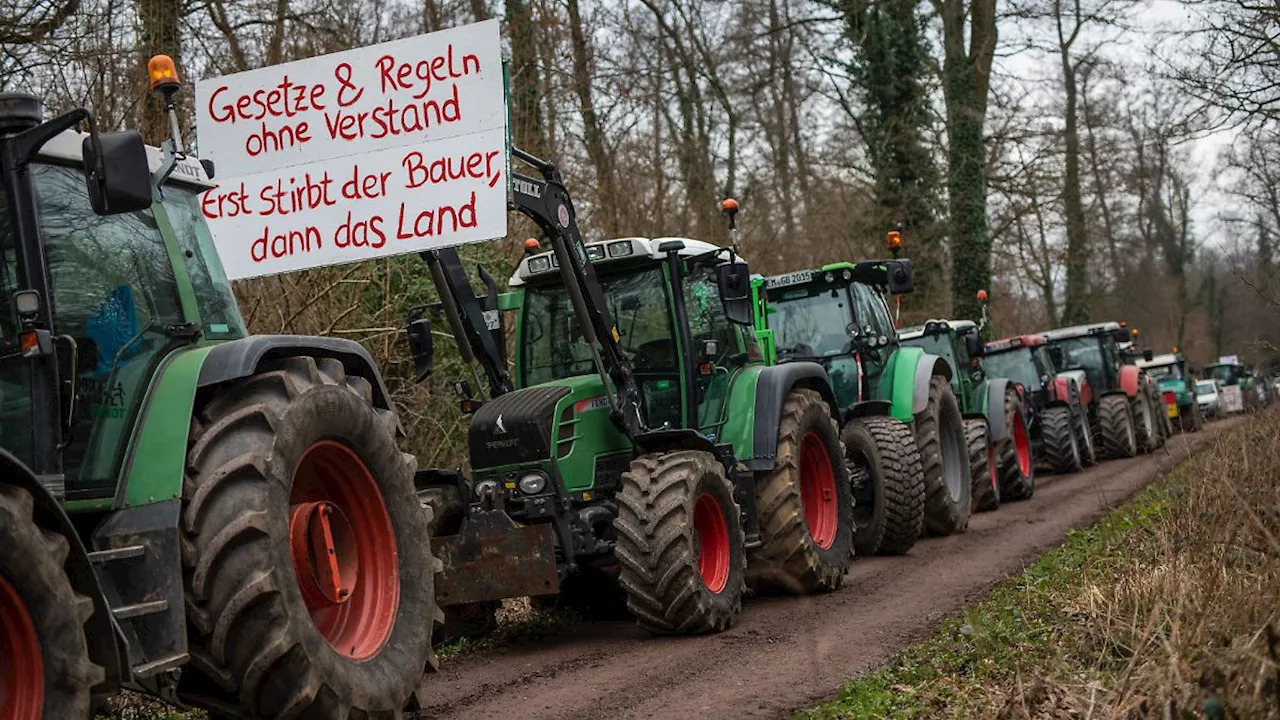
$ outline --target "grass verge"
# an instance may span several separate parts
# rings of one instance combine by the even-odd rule
[[[805,719],[858,718],[1214,718],[1280,719],[1280,414],[1271,412],[1227,433],[1089,529],[1071,532],[1063,546],[1042,558],[957,619],[946,622],[932,638],[897,655],[885,668],[847,684],[835,701],[800,714]]]

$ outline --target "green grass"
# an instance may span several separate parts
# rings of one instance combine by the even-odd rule
[[[1233,431],[1138,494],[1092,528],[1070,532],[1064,543],[956,619],[946,621],[931,638],[899,654],[881,669],[848,683],[834,701],[799,714],[805,719],[988,717],[1145,717],[1151,709],[1193,708],[1170,717],[1268,717],[1251,711],[1268,705],[1280,674],[1275,648],[1264,640],[1274,620],[1280,630],[1280,550],[1271,527],[1280,526],[1280,453],[1277,449],[1280,424],[1272,417]],[[1247,571],[1212,578],[1251,527],[1250,545],[1265,549]],[[1215,653],[1218,642],[1234,649]]]

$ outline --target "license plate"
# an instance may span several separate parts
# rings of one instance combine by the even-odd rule
[[[806,283],[813,279],[813,271],[806,270],[769,277],[767,280],[767,286],[771,288],[777,288]]]
[[[1167,410],[1167,417],[1173,418],[1178,416],[1178,408],[1175,404],[1166,406]]]

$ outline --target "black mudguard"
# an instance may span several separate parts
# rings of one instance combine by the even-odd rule
[[[33,496],[35,520],[43,527],[58,530],[68,541],[71,550],[65,565],[75,591],[92,598],[95,612],[86,625],[89,652],[91,661],[105,669],[105,682],[93,688],[95,697],[104,697],[115,693],[122,685],[130,680],[130,671],[122,652],[124,646],[123,635],[113,618],[101,585],[90,560],[86,549],[70,520],[59,503],[22,462],[6,451],[0,450],[0,481],[26,489]]]
[[[769,367],[762,371],[757,382],[755,407],[753,455],[745,464],[753,472],[766,472],[773,469],[777,451],[778,429],[783,405],[787,394],[794,388],[798,387],[815,390],[821,395],[831,409],[833,417],[839,417],[836,401],[826,370],[819,363],[799,361]]]
[[[876,400],[869,400],[856,403],[844,412],[841,426],[856,418],[871,416],[891,416],[892,412],[892,403],[888,401]]]
[[[1005,378],[988,379],[986,390],[986,403],[988,424],[994,441],[1000,441],[1006,439],[1009,435],[1011,428],[1007,427],[1004,409],[1004,398],[1007,390],[1010,386],[1010,380]]]
[[[950,381],[953,375],[950,365],[940,357],[927,353],[923,353],[915,368],[914,387],[912,402],[912,412],[913,416],[923,412],[927,406],[931,378],[935,375],[942,375],[946,380]]]
[[[285,335],[256,335],[219,344],[212,349],[202,365],[198,386],[204,388],[254,375],[262,363],[272,359],[304,355],[333,358],[342,361],[346,373],[364,378],[372,384],[374,406],[384,409],[393,409],[390,398],[376,364],[363,346],[353,341],[339,338]]]

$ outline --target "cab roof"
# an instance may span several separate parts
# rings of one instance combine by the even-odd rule
[[[729,249],[703,241],[681,237],[661,237],[657,238],[625,237],[585,243],[589,257],[595,266],[606,266],[613,262],[641,259],[661,260],[667,258],[667,252],[657,249],[665,242],[678,241],[684,244],[677,252],[680,257],[694,257]],[[557,276],[559,266],[553,251],[549,250],[525,256],[508,282],[509,287],[523,286],[531,279]],[[735,254],[735,263],[745,264],[745,259]]]
[[[38,154],[38,158],[72,163],[80,167],[83,161],[82,142],[89,134],[71,130],[67,130],[57,135],[42,147]],[[188,153],[185,159],[179,161],[169,179],[196,185],[205,188],[213,188],[215,184],[194,155]],[[154,173],[162,164],[162,153],[160,149],[152,146],[146,146],[150,170]]]
[[[1027,335],[1016,336],[1000,339],[986,344],[984,350],[987,354],[991,354],[1003,352],[1024,347],[1034,347],[1046,344],[1045,338],[1039,334],[1025,334]]]
[[[899,340],[908,340],[917,339],[927,334],[936,334],[953,330],[959,333],[977,326],[975,322],[968,320],[936,320],[932,319],[921,325],[899,330],[898,334]]]
[[[1115,321],[1072,326],[1053,329],[1043,333],[1046,340],[1050,342],[1054,341],[1101,334],[1121,329],[1124,325]]]
[[[1136,361],[1136,365],[1141,368],[1156,367],[1175,364],[1181,361],[1181,356],[1171,353],[1166,354],[1156,355],[1149,361],[1140,358]]]

